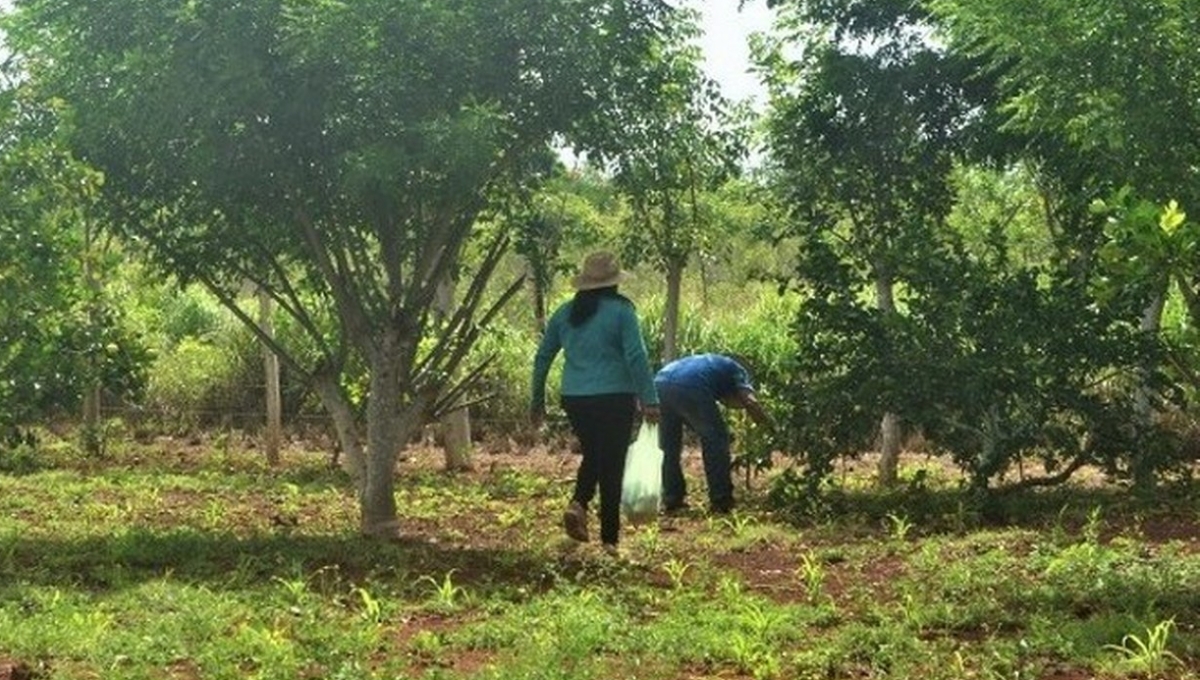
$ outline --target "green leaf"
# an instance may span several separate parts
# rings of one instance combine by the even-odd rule
[[[1173,235],[1176,231],[1186,220],[1186,214],[1179,207],[1177,201],[1171,200],[1163,209],[1162,213],[1159,219],[1159,225],[1162,230],[1169,235]]]

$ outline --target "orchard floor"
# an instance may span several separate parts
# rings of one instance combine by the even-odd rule
[[[684,460],[691,509],[679,516],[663,517],[651,527],[623,527],[623,551],[648,582],[669,588],[670,578],[650,560],[643,560],[639,550],[648,531],[655,546],[668,545],[674,560],[685,563],[708,563],[735,576],[748,590],[781,603],[810,602],[812,594],[798,575],[805,555],[824,554],[822,591],[834,602],[852,611],[865,588],[881,598],[899,598],[894,585],[905,576],[908,549],[897,546],[897,517],[905,512],[853,511],[857,517],[810,522],[790,520],[772,510],[766,496],[772,479],[787,467],[787,461],[778,457],[771,469],[750,479],[743,474],[735,480],[739,503],[732,517],[708,513],[703,470],[699,449],[685,449]],[[579,456],[554,446],[519,447],[509,444],[476,453],[474,469],[456,474],[485,486],[513,471],[553,480],[559,503],[539,514],[536,529],[554,543],[564,564],[604,558],[594,544],[578,545],[563,536],[559,513],[569,499]],[[1099,474],[1083,471],[1059,492],[1080,510],[1086,504],[1115,503],[1105,510],[1102,541],[1132,535],[1151,545],[1170,544],[1185,554],[1200,554],[1200,504],[1185,514],[1164,506],[1162,513],[1141,509],[1123,515],[1125,491],[1108,487]],[[519,543],[523,538],[499,529],[487,516],[461,515],[404,529],[416,540],[438,542],[449,536],[469,536],[472,547],[485,550]],[[1082,514],[1034,512],[997,523],[1041,530],[1064,524],[1067,532],[1083,533],[1086,520]],[[855,486],[871,497],[877,456],[870,455],[840,464],[837,473],[841,484]],[[948,482],[959,473],[943,462],[922,454],[905,454],[901,459],[902,478],[922,474]],[[441,449],[426,446],[409,449],[399,471],[425,473],[444,470]],[[1078,680],[1113,677],[1078,668],[1069,663],[1049,663],[1035,677],[1041,680]],[[918,545],[923,539],[952,531],[932,521],[926,526],[914,523],[899,538],[901,544]],[[992,635],[997,631],[980,630],[955,633],[967,639]],[[471,668],[485,661],[468,657],[457,668]],[[414,620],[412,633],[437,622]],[[723,673],[718,677],[748,680],[753,676]],[[716,677],[700,671],[681,680]],[[878,545],[878,549],[862,550],[846,546]],[[899,494],[901,508],[912,498]],[[591,526],[594,533],[597,519],[593,508]]]
[[[798,651],[825,643],[861,645],[840,629],[879,626],[903,633],[917,626],[922,645],[963,650],[959,662],[986,664],[989,645],[1024,642],[1026,609],[1055,624],[1084,625],[1103,615],[1109,590],[1091,584],[1049,584],[1046,596],[1010,592],[1037,586],[1047,553],[1061,564],[1115,578],[1126,564],[1163,565],[1184,575],[1183,586],[1153,582],[1151,617],[1176,617],[1178,662],[1154,674],[1096,672],[1090,658],[1038,653],[1018,667],[1021,680],[1147,679],[1194,680],[1200,677],[1200,612],[1175,608],[1170,601],[1199,602],[1200,496],[1191,484],[1153,502],[1134,502],[1126,490],[1110,487],[1097,475],[1082,475],[1075,484],[1014,500],[995,518],[969,515],[953,494],[957,471],[918,453],[902,457],[900,489],[884,493],[873,488],[874,457],[839,463],[826,514],[797,516],[777,510],[767,494],[789,463],[781,457],[770,470],[751,478],[737,476],[738,509],[728,516],[708,513],[700,453],[691,447],[683,455],[692,511],[621,529],[624,559],[614,560],[598,548],[592,516],[593,542],[578,544],[565,536],[560,523],[580,459],[563,440],[528,446],[511,443],[480,445],[470,471],[446,473],[442,450],[432,445],[408,447],[397,467],[398,551],[377,553],[403,562],[389,567],[402,581],[443,588],[442,596],[480,592],[484,607],[439,609],[418,602],[395,623],[390,650],[411,650],[480,622],[488,597],[555,592],[563,583],[586,583],[618,593],[705,593],[721,582],[784,607],[829,608],[837,622],[804,630]],[[164,472],[181,483],[156,487],[148,502],[114,484],[87,501],[125,507],[118,520],[153,537],[184,525],[211,531],[209,522],[221,521],[219,535],[234,537],[229,566],[236,565],[236,554],[273,537],[338,566],[340,577],[357,584],[378,577],[379,562],[369,555],[354,555],[357,506],[343,474],[329,470],[323,445],[299,441],[285,448],[281,466],[267,469],[250,439],[235,437],[223,441],[156,438],[95,461],[72,459],[61,464],[88,478],[133,473],[140,481]],[[487,650],[449,646],[438,651],[435,667],[423,655],[413,653],[404,677],[484,677],[497,658]],[[929,587],[980,593],[1002,620],[965,614],[966,625],[914,625],[906,616],[938,618],[946,613],[937,597],[921,594]],[[669,680],[788,680],[788,672],[764,676],[723,663],[697,664]],[[36,677],[34,659],[8,659],[0,645],[0,680]],[[831,679],[908,677],[883,673],[866,658],[860,666],[840,662]],[[940,559],[959,559],[968,566],[965,583],[942,578]],[[984,569],[1007,569],[995,582],[1010,589],[994,593]],[[14,522],[31,521],[40,508],[17,506]],[[189,679],[203,676],[180,666],[164,676]],[[190,562],[159,564],[152,556],[150,564],[187,572]],[[32,487],[13,486],[14,493],[36,494],[36,481]],[[192,485],[197,480],[222,480],[218,487]],[[962,677],[1000,678],[991,671]],[[77,513],[79,498],[63,499]],[[1128,609],[1114,606],[1117,619]]]
[[[559,488],[563,509],[569,499],[580,457],[563,446],[541,444],[526,448],[508,442],[500,446],[484,446],[474,454],[472,470],[446,474],[442,450],[435,446],[408,447],[398,468],[401,478],[407,472],[445,474],[484,484],[512,470],[550,480]],[[1105,516],[1107,536],[1132,532],[1152,543],[1176,542],[1186,551],[1200,553],[1200,507],[1183,515],[1173,507],[1163,507],[1160,512],[1142,507],[1128,516]],[[773,524],[782,531],[811,534],[820,526],[792,521],[770,509],[767,494],[772,482],[790,463],[778,454],[769,470],[750,476],[735,471],[734,481],[738,502],[736,516],[751,517],[755,521]],[[657,527],[663,531],[683,534],[706,531],[714,523],[728,523],[729,517],[708,512],[704,473],[699,450],[690,446],[684,450],[683,466],[688,485],[689,509],[680,515],[660,518]],[[1092,506],[1113,503],[1112,510],[1123,510],[1129,500],[1127,490],[1106,484],[1099,472],[1082,470],[1069,483],[1056,490],[1059,497]],[[877,455],[869,454],[839,463],[835,475],[839,485],[855,487],[864,497],[874,497],[876,504],[888,502],[886,494],[876,495],[873,482],[878,463]],[[961,474],[943,460],[922,454],[902,454],[899,465],[902,479],[918,474],[940,479],[943,486],[955,483]],[[760,549],[753,551],[737,551],[742,559],[731,560],[731,564],[741,564],[750,584],[762,581],[761,575],[779,572],[774,556]],[[1055,516],[1044,516],[1034,513],[990,523],[1023,525],[1073,520],[1060,512]],[[870,527],[871,517],[859,517],[852,530],[854,536],[889,533],[888,518],[875,518],[879,525]],[[822,524],[834,530],[833,540],[845,538],[847,527],[828,517]],[[418,529],[414,535],[436,541],[436,525]],[[891,496],[902,506],[913,497],[901,490]],[[557,513],[545,531],[562,533]],[[779,597],[787,597],[787,589],[767,588]],[[909,538],[919,538],[923,528],[915,527]],[[455,518],[448,518],[443,527],[456,527]],[[865,516],[879,509],[861,509]],[[474,534],[477,526],[463,526]],[[1200,480],[1200,463],[1194,474]]]

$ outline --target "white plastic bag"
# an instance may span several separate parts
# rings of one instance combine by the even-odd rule
[[[663,454],[659,446],[657,425],[643,422],[636,439],[629,447],[623,473],[621,507],[626,519],[633,525],[653,520],[657,516],[661,499]]]

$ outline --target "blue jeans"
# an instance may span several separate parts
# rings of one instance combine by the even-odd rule
[[[666,508],[682,506],[687,491],[681,463],[683,430],[685,424],[699,437],[710,504],[723,507],[733,501],[733,486],[731,476],[730,435],[726,422],[716,401],[705,391],[664,382],[655,382],[660,405],[659,443],[664,455],[663,470],[663,503]]]

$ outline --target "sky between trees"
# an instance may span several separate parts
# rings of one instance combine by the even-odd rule
[[[750,58],[747,40],[750,33],[767,31],[771,26],[772,13],[764,0],[692,0],[693,5],[699,6],[703,14],[702,26],[704,33],[701,45],[705,55],[705,67],[710,76],[721,84],[725,96],[734,101],[754,97],[756,110],[764,105],[765,90],[755,75],[749,72]]]

